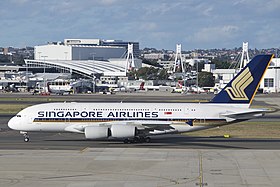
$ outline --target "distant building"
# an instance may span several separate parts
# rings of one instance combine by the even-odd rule
[[[238,72],[234,69],[216,69],[212,71],[213,75],[215,78],[215,87],[222,88],[232,80],[237,73]]]
[[[202,69],[202,71],[209,72],[213,73],[213,75],[215,78],[215,87],[222,88],[233,79],[233,77],[237,74],[237,70],[233,69],[217,69],[215,68],[215,64],[204,64],[204,69]]]
[[[211,72],[216,69],[215,66],[215,64],[204,64],[204,69],[202,69],[202,71],[207,72]]]
[[[275,93],[280,92],[280,58],[273,58],[265,74],[263,79],[260,84],[260,89],[262,89],[264,93]],[[212,64],[205,64],[203,71],[212,72],[214,77],[215,77],[216,82],[216,86],[222,88],[234,78],[234,77],[238,72],[237,70],[233,69],[215,69],[215,66],[212,66]]]
[[[64,39],[64,44],[67,45],[76,45],[93,46],[109,46],[122,47],[126,49],[127,51],[128,45],[129,44],[133,44],[133,51],[134,57],[139,57],[140,55],[139,42],[130,42],[119,40],[110,40],[92,39]]]
[[[168,69],[168,70],[172,68],[174,63],[174,61],[166,61],[160,60],[156,62],[164,68],[164,69]]]
[[[193,66],[197,63],[202,63],[207,64],[211,62],[210,60],[202,58],[194,58],[190,59],[186,59],[186,63],[187,63],[192,66]]]
[[[146,59],[151,60],[163,60],[167,59],[168,56],[166,54],[160,53],[151,53],[147,54],[145,54],[142,56]]]
[[[140,53],[139,42],[128,42],[120,40],[102,40],[101,44],[105,46],[111,46],[122,47],[126,48],[127,51],[128,44],[133,44],[133,53],[134,57],[138,58],[140,57]]]
[[[280,92],[280,58],[273,58],[264,76],[263,80],[262,80],[260,85],[260,89],[262,89],[264,93],[275,93]]]
[[[3,50],[3,54],[6,55],[8,55],[9,51],[8,48],[4,48]]]
[[[110,58],[118,58],[122,57],[125,53],[126,49],[122,47],[104,46],[99,46],[91,45],[93,46],[79,45],[65,45],[61,43],[53,43],[55,44],[51,44],[39,46],[35,46],[34,51],[34,59],[37,60],[92,60],[93,58],[96,60],[107,60]]]
[[[101,45],[101,39],[64,39],[64,44],[67,45],[89,45],[87,46],[96,45]]]
[[[47,45],[35,46],[34,51],[34,59],[37,60],[92,60],[93,58],[96,60],[107,60],[110,58],[119,58],[124,57],[127,51],[127,47],[129,43],[133,43],[133,51],[135,52],[134,57],[138,57],[140,52],[139,47],[139,42],[127,42],[119,40],[112,40],[90,39],[65,39],[63,43],[61,42],[56,42],[48,43]]]
[[[88,77],[92,77],[92,74],[101,74],[107,76],[125,76],[128,64],[127,60],[125,57],[127,53],[128,43],[132,43],[136,45],[136,49],[139,48],[139,43],[135,42],[125,42],[118,40],[111,40],[89,39],[65,39],[63,43],[61,42],[56,42],[48,43],[47,45],[35,46],[34,51],[34,60],[25,59],[25,63],[30,67],[43,67],[54,68],[59,71],[64,72],[74,73]],[[139,58],[134,58],[133,68],[137,69],[142,67],[142,62]],[[133,49],[135,47],[133,44]]]

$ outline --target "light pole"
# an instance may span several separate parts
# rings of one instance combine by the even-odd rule
[[[198,62],[197,60],[196,65],[197,74],[196,81],[197,89],[197,93],[199,93],[198,88]]]
[[[28,72],[28,64],[25,60],[26,64],[26,87],[28,93],[28,85],[29,81]]]
[[[275,66],[276,71],[275,76],[276,74],[275,79],[275,84],[276,88],[275,92],[278,93],[279,87],[278,72],[278,67],[280,64],[276,62],[275,64],[276,68]],[[278,53],[278,49],[277,47],[276,52],[275,58],[278,58],[279,54]]]
[[[43,71],[44,79],[44,93],[46,93],[46,82],[45,71],[46,63],[45,58],[49,56],[42,56],[44,59],[44,73]]]
[[[95,53],[90,53],[92,56],[92,61],[93,59],[92,66],[92,93],[95,93],[95,82],[94,69],[94,57]]]
[[[278,64],[276,62],[275,64],[275,68],[274,66],[275,70],[275,80],[274,78],[275,81],[274,82],[275,92],[278,93],[278,83],[279,85],[278,81],[279,83],[278,78],[278,67],[277,69]]]

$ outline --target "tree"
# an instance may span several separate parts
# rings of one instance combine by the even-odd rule
[[[200,87],[213,87],[215,85],[215,81],[212,73],[208,72],[199,72],[198,77],[198,83]]]
[[[138,78],[137,76],[137,72],[134,68],[131,72],[130,70],[127,75],[129,80],[134,80]]]
[[[129,79],[135,79],[140,78],[146,80],[164,80],[168,79],[169,74],[168,76],[167,70],[158,68],[150,67],[142,67],[137,70],[131,71],[128,75]]]
[[[166,69],[158,69],[158,73],[157,80],[167,80],[169,76],[169,75]]]
[[[9,56],[7,55],[0,55],[0,64],[1,62],[6,63],[10,62]]]
[[[152,76],[151,75],[151,71],[152,73],[153,69],[148,67],[141,67],[143,68],[139,68],[139,69],[136,73],[137,77],[145,80],[149,78],[148,77]]]
[[[212,60],[212,63],[214,63],[216,67],[216,69],[229,69],[229,68],[231,65],[232,64],[226,61],[222,61],[216,58]]]
[[[24,59],[25,58],[21,55],[14,55],[13,58],[14,63],[18,65],[24,65],[25,64]]]

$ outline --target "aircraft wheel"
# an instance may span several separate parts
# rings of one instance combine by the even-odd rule
[[[126,144],[130,143],[129,139],[124,139],[124,144]]]
[[[145,141],[145,137],[141,136],[139,138],[139,142],[144,143]]]
[[[150,143],[151,142],[151,138],[150,137],[146,137],[145,140],[146,143]]]
[[[24,142],[29,142],[30,138],[29,140],[29,137],[24,137]]]
[[[141,139],[137,137],[134,137],[133,142],[136,143],[142,142],[141,141]]]

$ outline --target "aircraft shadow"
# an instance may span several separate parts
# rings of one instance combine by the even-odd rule
[[[50,142],[74,142],[77,144],[89,147],[122,147],[155,148],[183,148],[206,149],[267,149],[271,148],[274,149],[278,149],[280,141],[280,139],[255,139],[233,138],[227,138],[227,139],[220,137],[195,137],[181,136],[179,135],[175,136],[170,135],[168,136],[163,136],[151,137],[152,139],[150,143],[139,143],[125,144],[120,140],[113,139],[103,140],[94,140],[78,139],[74,139],[64,138],[66,139],[56,138],[43,141]]]

